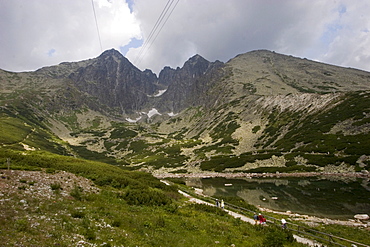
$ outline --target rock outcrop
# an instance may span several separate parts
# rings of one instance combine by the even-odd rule
[[[210,62],[199,55],[195,55],[186,62],[182,68],[173,69],[166,66],[159,74],[159,84],[168,85],[168,88],[156,105],[157,107],[170,112],[178,112],[192,106],[204,105],[209,99],[208,91],[220,77],[222,73],[220,69],[223,67],[223,63],[218,61],[214,62]]]

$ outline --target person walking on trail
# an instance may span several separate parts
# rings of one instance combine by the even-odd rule
[[[224,200],[222,198],[220,205],[223,210],[224,208]]]
[[[216,199],[216,207],[219,207],[219,201],[220,200]]]
[[[285,219],[283,219],[281,220],[282,226],[282,228],[285,229],[287,228],[287,223]]]
[[[255,225],[259,224],[258,223],[259,218],[257,214],[255,213],[254,212],[253,218],[255,222]]]

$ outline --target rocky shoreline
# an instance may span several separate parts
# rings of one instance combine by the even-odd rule
[[[370,178],[370,173],[361,172],[341,173],[314,172],[290,173],[221,173],[213,172],[191,173],[159,173],[153,172],[152,175],[160,179],[167,178],[212,178],[216,177],[231,178],[248,178],[281,177],[315,177],[319,176],[332,177],[345,177],[366,178]]]
[[[357,219],[342,220],[326,218],[323,218],[315,216],[300,214],[289,211],[285,212],[272,210],[267,208],[259,207],[258,208],[259,210],[263,212],[269,212],[278,214],[283,215],[292,221],[299,221],[303,222],[309,226],[312,227],[318,226],[316,225],[321,224],[327,224],[325,225],[331,224],[348,226],[357,227],[361,227],[370,230],[370,222],[366,220],[362,221]]]

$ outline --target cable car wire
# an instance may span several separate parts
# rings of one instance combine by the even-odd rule
[[[172,13],[180,0],[177,0],[176,4],[175,5],[172,9],[170,13],[167,17],[165,21],[161,27],[157,34],[154,38],[152,42],[148,48],[147,50],[149,50],[152,45],[155,41],[159,34],[163,28],[164,26],[167,22]]]
[[[152,30],[149,35],[147,40],[142,47],[139,52],[138,55],[135,60],[135,64],[139,64],[145,56],[146,53],[150,48],[167,22],[169,18],[172,14],[177,5],[180,0],[178,0],[172,8],[172,9],[169,13],[165,19],[165,17],[168,12],[175,1],[176,0],[168,0],[167,3],[162,11],[161,15],[158,18],[155,25],[153,26]],[[154,35],[156,31],[157,31],[160,26],[160,28],[158,32],[157,32],[155,36]],[[154,36],[154,39],[152,39],[153,37]]]
[[[101,52],[103,51],[101,39],[98,25],[96,14],[93,0],[91,0],[93,10],[95,21],[97,32],[99,40],[99,41]]]
[[[168,4],[171,2],[170,6],[171,5],[173,0],[168,0],[165,6],[157,20],[150,33],[147,39],[144,43],[144,44],[141,48],[135,60],[135,64],[137,62],[145,49],[150,41],[154,33],[157,29],[160,23],[163,19],[168,10]]]

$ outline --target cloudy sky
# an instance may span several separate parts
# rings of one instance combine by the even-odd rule
[[[195,54],[199,54],[211,61],[220,60],[225,62],[239,54],[258,49],[267,49],[281,53],[337,65],[370,71],[370,0],[364,0],[31,0],[0,0],[0,68],[11,71],[30,71],[45,66],[55,65],[65,61],[77,61],[97,57],[102,51],[113,48],[117,49],[141,70],[148,68],[157,73],[165,66],[181,67],[187,59]],[[150,34],[158,20],[162,20],[155,32]]]

